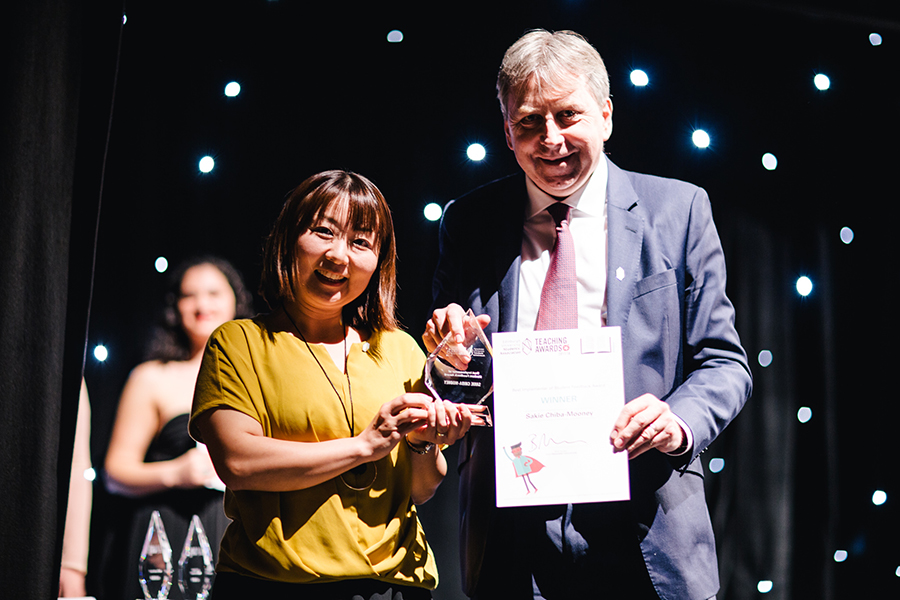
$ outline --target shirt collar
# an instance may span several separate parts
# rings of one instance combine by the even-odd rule
[[[605,206],[607,193],[608,171],[608,165],[605,156],[599,162],[595,170],[583,186],[562,201],[587,216],[602,217]],[[526,186],[529,200],[526,215],[526,221],[541,213],[549,206],[558,201],[553,197],[547,194],[536,185],[531,179],[526,176]]]

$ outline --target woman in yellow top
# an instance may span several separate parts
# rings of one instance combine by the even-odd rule
[[[273,227],[265,248],[261,290],[273,313],[225,324],[210,337],[197,384],[190,426],[190,434],[207,445],[219,476],[226,484],[225,511],[233,520],[222,540],[212,598],[354,598],[403,600],[429,598],[437,582],[437,570],[413,505],[430,499],[448,469],[439,445],[452,444],[466,433],[474,417],[467,407],[432,400],[421,392],[424,355],[410,336],[398,330],[394,312],[396,247],[389,208],[379,190],[363,176],[343,171],[329,171],[310,177],[291,193]]]

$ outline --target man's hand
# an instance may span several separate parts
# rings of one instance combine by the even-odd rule
[[[685,439],[685,434],[670,409],[667,403],[648,393],[633,400],[625,405],[615,423],[609,438],[615,452],[627,451],[630,460],[653,448],[665,453],[675,452],[681,447]]]
[[[456,344],[462,344],[465,339],[464,319],[466,318],[466,312],[459,304],[451,304],[446,307],[434,311],[431,319],[427,322],[422,338],[424,345],[429,353],[433,352],[447,334],[453,332]],[[447,347],[446,357],[442,349],[442,355],[458,369],[464,370],[470,361],[470,358],[466,352],[454,352],[452,347]],[[477,315],[476,319],[480,327],[485,328],[490,322],[490,315]]]

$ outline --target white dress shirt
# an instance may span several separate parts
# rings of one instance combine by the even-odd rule
[[[571,207],[569,226],[573,240],[576,258],[578,329],[602,328],[607,322],[606,290],[608,237],[607,204],[608,165],[605,159],[600,161],[595,171],[585,184],[562,201]],[[556,224],[546,208],[559,200],[543,192],[526,176],[528,200],[523,230],[517,320],[517,332],[534,331],[543,284],[549,269],[551,253],[556,240]],[[671,455],[685,454],[694,445],[691,428],[678,415],[673,415],[685,434],[687,445],[685,451]]]
[[[579,328],[598,328],[606,325],[607,219],[606,196],[607,190],[608,166],[605,159],[600,161],[596,170],[584,185],[563,201],[572,208],[569,220],[576,258],[578,322]],[[529,200],[526,210],[522,244],[517,321],[517,331],[534,331],[544,281],[550,265],[551,252],[556,241],[556,227],[553,218],[545,208],[558,201],[538,188],[527,176],[526,181]]]

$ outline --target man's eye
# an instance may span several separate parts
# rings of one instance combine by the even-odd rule
[[[540,119],[538,115],[527,115],[520,120],[519,124],[524,127],[533,127],[538,124]]]
[[[567,111],[562,111],[559,115],[560,120],[564,122],[570,122],[576,120],[578,115],[577,111],[569,110],[565,110]]]

